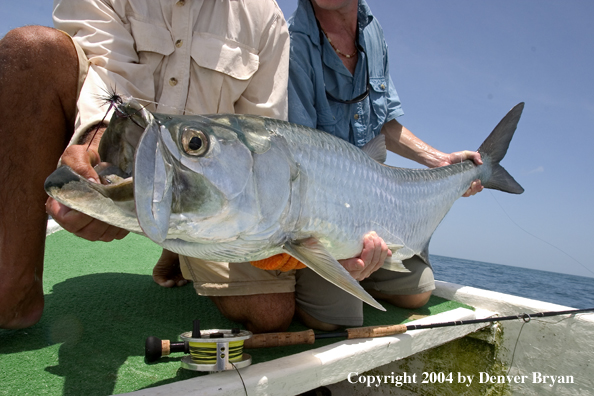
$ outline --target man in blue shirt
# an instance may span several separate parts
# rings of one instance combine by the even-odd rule
[[[398,95],[389,74],[388,51],[382,29],[364,0],[299,0],[298,8],[288,21],[291,40],[289,79],[289,121],[325,131],[361,147],[381,133],[385,135],[387,149],[429,167],[444,166],[470,159],[478,164],[482,163],[478,152],[464,151],[448,154],[435,149],[422,141],[395,120],[403,113]],[[404,262],[411,273],[399,273],[379,268],[388,251],[386,245],[374,232],[365,239],[361,257],[341,261],[344,267],[375,297],[405,308],[416,308],[425,305],[435,287],[431,266],[416,256]],[[339,325],[360,325],[362,321],[362,303],[345,292],[325,281],[308,269],[297,270],[296,300],[298,314],[308,326],[330,331]],[[479,180],[473,182],[465,197],[483,190]]]

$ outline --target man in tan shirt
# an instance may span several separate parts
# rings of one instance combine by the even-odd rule
[[[113,90],[137,98],[151,110],[169,114],[246,113],[287,119],[288,32],[282,13],[274,1],[173,1],[148,2],[135,0],[121,1],[86,1],[65,0],[57,2],[54,12],[56,30],[42,27],[24,27],[9,32],[0,42],[0,135],[3,143],[0,149],[0,198],[0,328],[24,328],[36,323],[41,316],[43,308],[42,280],[46,211],[67,230],[89,240],[109,241],[123,238],[128,232],[90,218],[49,199],[44,210],[43,181],[54,170],[59,158],[86,178],[99,180],[92,166],[100,160],[96,150],[105,125],[101,123],[106,111],[98,98]],[[293,297],[290,291],[277,298],[272,294],[265,296],[284,312]],[[164,251],[163,264],[175,263],[175,255]],[[263,323],[262,329],[278,327],[278,323]],[[99,130],[87,152],[87,146],[98,126]],[[257,316],[259,312],[247,312],[246,315]],[[225,301],[217,303],[225,310]],[[244,317],[232,317],[244,322]]]

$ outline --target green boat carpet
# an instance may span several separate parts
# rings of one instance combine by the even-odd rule
[[[180,369],[181,354],[173,354],[151,364],[144,363],[144,344],[147,337],[153,335],[162,339],[179,340],[179,334],[191,330],[193,319],[200,319],[202,329],[228,329],[241,326],[224,318],[208,298],[197,296],[191,285],[179,288],[165,289],[154,283],[151,276],[153,266],[160,255],[161,248],[146,238],[131,234],[122,240],[109,243],[85,241],[63,230],[49,236],[46,243],[44,279],[45,309],[41,321],[31,328],[20,330],[0,330],[0,395],[112,395],[165,384],[206,374]],[[420,315],[430,315],[459,307],[463,305],[433,296],[426,307],[413,311],[386,306],[389,312],[383,313],[365,305],[365,326],[401,323]],[[252,350],[247,351],[255,364],[337,342],[339,339],[317,340],[315,344]],[[289,331],[306,330],[304,326],[294,320]]]

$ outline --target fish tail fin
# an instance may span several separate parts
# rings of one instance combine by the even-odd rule
[[[515,131],[524,107],[524,103],[519,103],[507,113],[483,143],[478,150],[483,158],[487,158],[491,161],[492,171],[490,178],[482,183],[484,187],[514,194],[520,194],[525,191],[515,179],[498,163],[504,158]]]

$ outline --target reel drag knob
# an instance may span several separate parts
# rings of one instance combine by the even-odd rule
[[[170,340],[162,340],[157,337],[153,336],[149,336],[146,340],[145,345],[145,359],[147,363],[153,362],[157,360],[163,356],[167,356],[172,353],[182,352],[186,354],[190,353],[189,349],[189,345],[185,342],[170,342]]]

